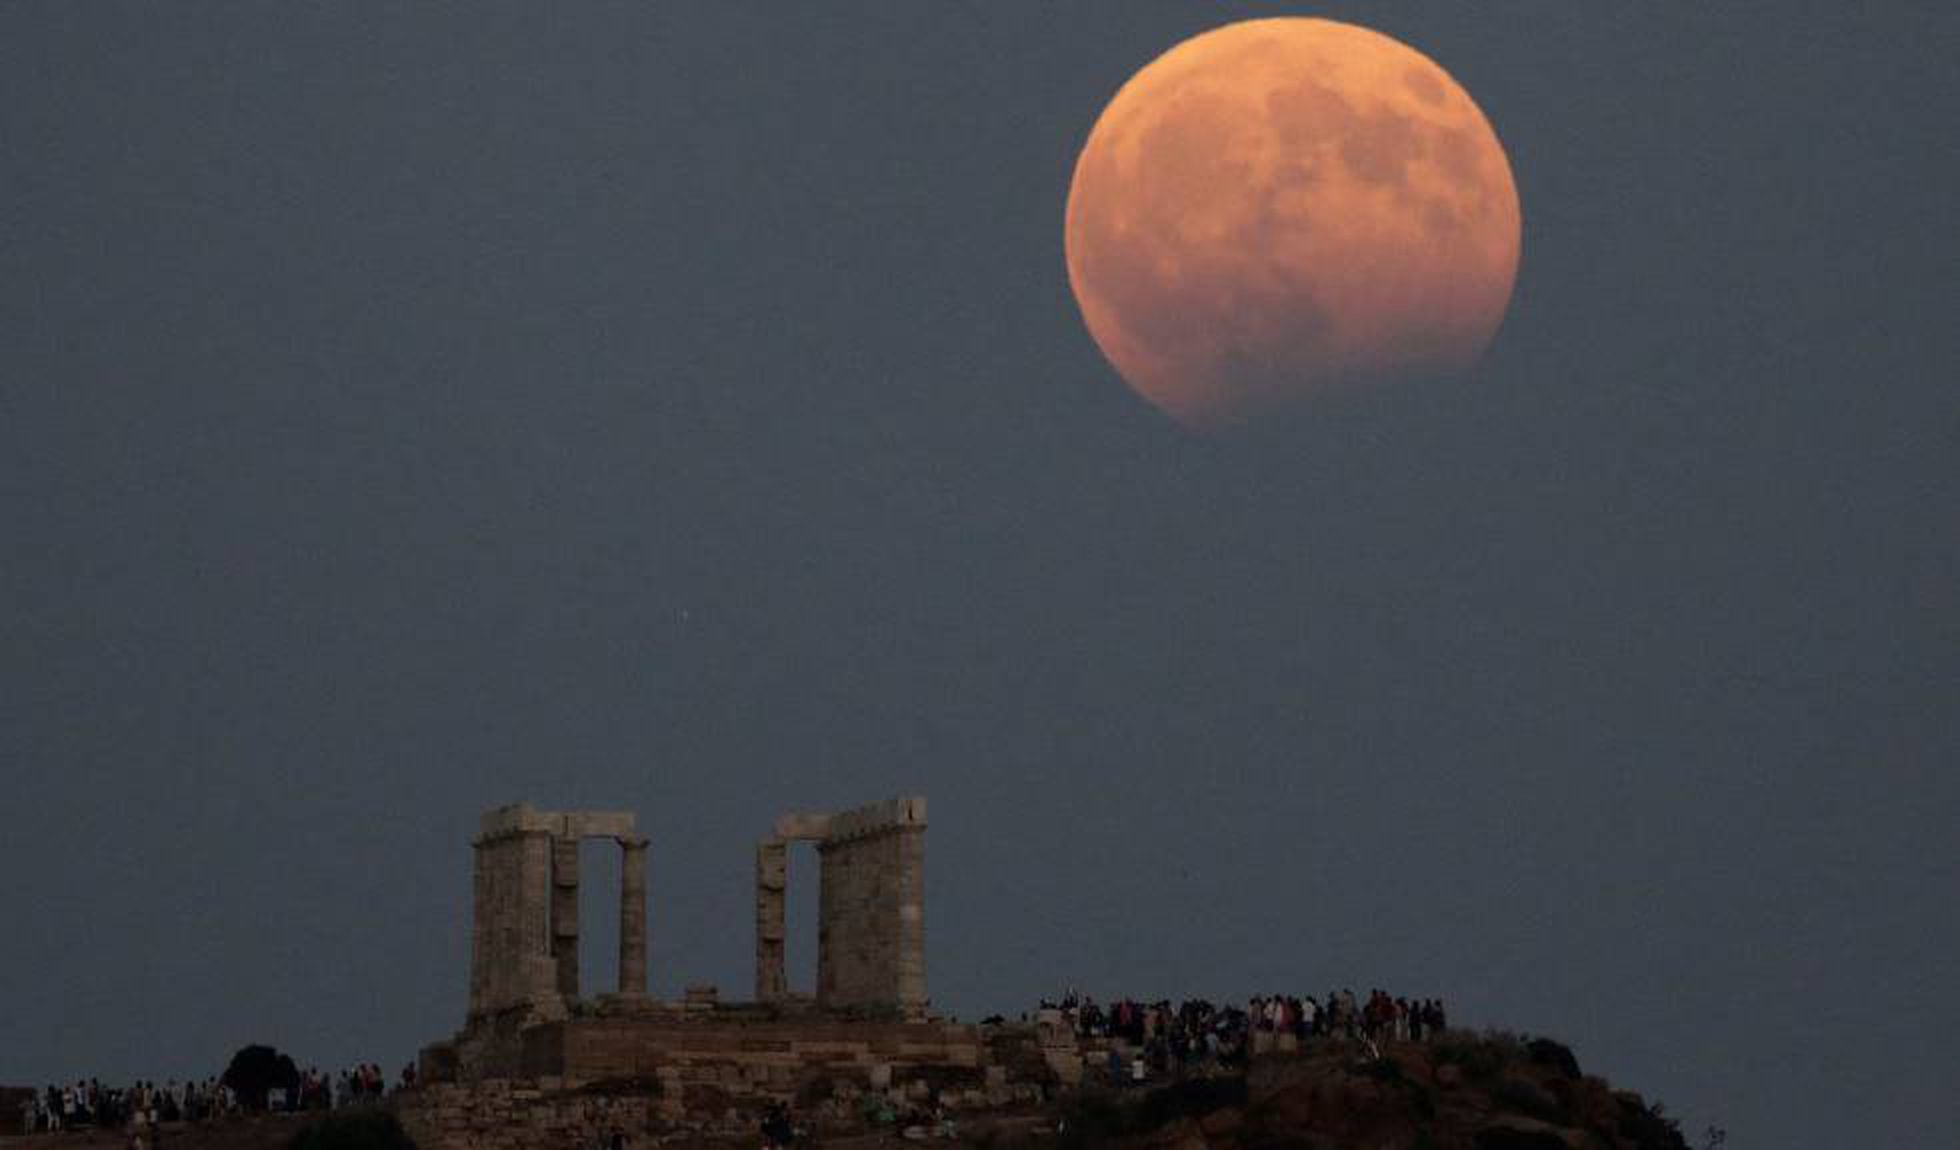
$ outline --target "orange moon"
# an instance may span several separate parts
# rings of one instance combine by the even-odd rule
[[[1130,387],[1180,422],[1198,428],[1228,427],[1294,408],[1335,390],[1459,372],[1479,359],[1504,318],[1516,277],[1521,213],[1510,166],[1493,128],[1469,95],[1436,62],[1394,39],[1358,26],[1318,19],[1282,18],[1235,23],[1185,40],[1129,79],[1099,117],[1077,162],[1068,198],[1065,247],[1071,285],[1093,339]]]

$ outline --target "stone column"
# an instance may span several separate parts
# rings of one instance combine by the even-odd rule
[[[646,897],[646,862],[648,841],[644,836],[618,839],[622,849],[621,894],[619,939],[618,994],[628,997],[645,997],[648,985]]]
[[[787,869],[787,845],[782,839],[767,839],[757,844],[756,852],[756,942],[755,997],[758,1002],[775,1002],[787,997],[785,962],[785,925]]]
[[[469,1016],[474,1017],[487,1007],[489,972],[492,960],[491,879],[489,869],[492,859],[485,838],[472,839],[473,857],[473,898],[469,995]]]
[[[552,836],[547,830],[520,830],[513,842],[515,869],[514,928],[517,985],[513,997],[518,1004],[545,1006],[561,1001],[556,990],[556,963],[552,955],[550,933],[550,877]]]
[[[580,840],[569,837],[553,837],[551,849],[551,949],[556,965],[556,991],[569,1002],[578,999],[580,978],[579,947]]]
[[[821,866],[817,1005],[824,1008],[893,1007],[912,1017],[925,1013],[923,838],[925,827],[924,800],[902,797],[835,815],[818,848]]]
[[[896,873],[892,879],[897,903],[896,953],[894,957],[894,974],[899,1005],[910,1016],[923,1016],[927,1003],[924,933],[924,826],[906,826],[893,835]]]
[[[576,835],[569,833],[564,816],[515,803],[483,814],[476,847],[471,983],[471,1022],[519,1010],[532,1021],[564,1016],[568,995],[560,986],[564,976],[575,991],[577,920]]]
[[[861,851],[862,842],[838,843],[827,840],[817,843],[819,877],[817,939],[818,956],[815,995],[818,1005],[827,1008],[844,1004],[857,1005],[860,1000],[849,997],[860,981],[859,945],[864,937],[861,915],[853,913],[862,902],[857,890],[857,869],[851,865]]]
[[[481,933],[485,943],[482,1008],[491,1012],[500,1011],[510,1004],[516,984],[515,970],[519,962],[515,924],[517,920],[513,839],[507,834],[497,834],[480,841],[479,860],[483,867],[487,911]]]

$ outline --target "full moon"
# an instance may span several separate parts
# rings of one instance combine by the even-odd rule
[[[1282,18],[1233,23],[1178,44],[1127,81],[1097,120],[1076,164],[1066,212],[1066,259],[1072,289],[1094,340],[1130,387],[1181,423],[1198,428],[1230,427],[1302,405],[1333,391],[1460,372],[1481,357],[1508,308],[1519,259],[1521,211],[1509,163],[1491,125],[1467,93],[1436,62],[1394,39],[1358,26],[1318,19]]]

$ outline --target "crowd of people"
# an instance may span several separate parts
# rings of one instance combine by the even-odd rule
[[[161,1126],[215,1122],[251,1109],[288,1112],[349,1107],[381,1099],[389,1090],[386,1075],[378,1064],[364,1063],[332,1074],[311,1068],[300,1074],[295,1086],[271,1088],[261,1108],[245,1099],[228,1083],[217,1077],[196,1081],[158,1083],[143,1080],[124,1087],[106,1086],[96,1079],[81,1080],[69,1085],[50,1085],[24,1103],[23,1126],[29,1134],[91,1129],[129,1129],[138,1139],[145,1130],[151,1132],[148,1144],[154,1146]],[[398,1081],[402,1087],[413,1086],[416,1071],[412,1064],[404,1068]]]
[[[1243,1006],[1196,999],[1174,1005],[1166,1000],[1148,1003],[1124,997],[1104,1004],[1072,990],[1058,1001],[1041,1003],[1044,1018],[1057,1019],[1080,1039],[1120,1039],[1132,1054],[1127,1063],[1111,1048],[1111,1077],[1141,1081],[1153,1074],[1180,1073],[1206,1064],[1242,1062],[1249,1054],[1319,1039],[1341,1039],[1378,1044],[1430,1040],[1448,1028],[1447,1014],[1441,1000],[1398,997],[1376,988],[1362,1001],[1349,988],[1330,992],[1325,997],[1281,995],[1253,996]]]
[[[269,1108],[277,1110],[324,1110],[381,1100],[389,1090],[386,1075],[379,1064],[364,1063],[340,1072],[338,1076],[332,1078],[312,1067],[302,1073],[296,1091],[275,1092]],[[415,1080],[415,1066],[410,1064],[401,1071],[399,1082],[401,1088],[413,1087]]]
[[[208,1121],[237,1111],[237,1096],[214,1077],[200,1082],[168,1083],[162,1086],[143,1080],[126,1087],[107,1087],[94,1078],[63,1086],[48,1085],[44,1093],[31,1097],[26,1104],[25,1125],[28,1133]]]

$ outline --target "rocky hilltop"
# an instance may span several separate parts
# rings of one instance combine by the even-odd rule
[[[1429,1043],[1312,1042],[1299,1052],[1261,1055],[1244,1068],[1223,1067],[1164,1083],[1116,1088],[1089,1081],[1045,1104],[942,1111],[936,1120],[917,1113],[893,1115],[889,1126],[870,1118],[805,1122],[813,1142],[833,1150],[919,1142],[1000,1149],[1108,1147],[1125,1150],[1688,1150],[1688,1144],[1660,1106],[1584,1073],[1570,1050],[1551,1040],[1451,1032]],[[162,1143],[191,1150],[387,1150],[402,1145],[400,1131],[384,1112],[417,1102],[410,1091],[367,1113],[379,1121],[271,1117],[167,1128]],[[630,1137],[628,1146],[760,1146],[760,1129],[723,1124],[711,1128],[675,1126]],[[36,1150],[127,1147],[127,1134],[93,1132],[4,1141],[4,1145]],[[518,1146],[587,1147],[594,1138],[517,1121],[496,1140]]]
[[[1146,1150],[1355,1150],[1686,1150],[1688,1144],[1660,1106],[1582,1072],[1571,1050],[1551,1040],[1451,1033],[1434,1044],[1398,1043],[1383,1049],[1332,1042],[1313,1045],[1301,1054],[1260,1057],[1243,1073],[1189,1079],[1143,1093],[1087,1095],[1060,1116],[1059,1140],[1065,1146],[1106,1146]]]

